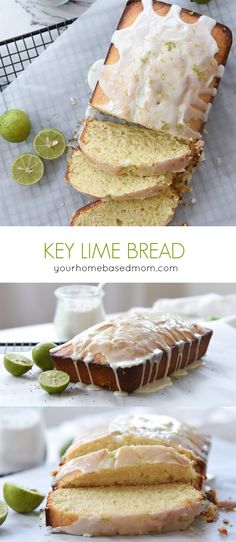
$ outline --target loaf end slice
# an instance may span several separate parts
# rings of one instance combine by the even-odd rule
[[[102,536],[127,535],[136,535],[186,530],[201,513],[207,510],[208,504],[205,495],[201,492],[186,484],[167,484],[159,486],[122,487],[59,489],[49,494],[46,506],[46,525],[52,527],[54,532],[60,532],[77,535]]]

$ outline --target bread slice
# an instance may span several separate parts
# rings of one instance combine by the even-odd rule
[[[84,128],[80,136],[79,142],[82,150],[91,162],[97,165],[99,169],[108,173],[119,176],[124,174],[128,174],[144,176],[161,175],[167,173],[184,171],[191,163],[193,159],[196,163],[196,156],[200,158],[202,151],[203,143],[199,141],[191,141],[190,143],[172,136],[166,133],[157,132],[138,126],[124,124],[116,122],[104,121],[94,119],[86,120]]]
[[[204,477],[195,470],[196,462],[178,451],[174,448],[161,445],[132,445],[121,447],[114,451],[110,451],[106,449],[102,449],[71,460],[58,470],[53,472],[52,486],[56,489],[66,487],[91,487],[123,485],[131,486],[136,485],[151,485],[178,482],[188,483],[198,489],[202,488]]]
[[[122,315],[113,320],[100,323],[77,335],[73,340],[51,350],[50,354],[56,369],[67,372],[70,376],[71,381],[106,388],[112,391],[131,393],[137,389],[171,375],[181,369],[185,369],[198,360],[205,354],[213,331],[185,321],[178,317],[142,310]]]
[[[183,173],[170,173],[163,175],[155,176],[157,175],[143,177],[130,174],[124,174],[117,179],[117,177],[108,173],[102,172],[93,163],[89,161],[79,147],[73,153],[67,164],[66,182],[72,185],[77,190],[95,199],[114,200],[145,199],[162,193],[172,185],[174,189],[179,190],[179,194],[185,192],[187,188],[192,175],[191,169]]]
[[[111,200],[105,201],[99,200],[89,204],[77,210],[72,217],[70,224],[72,226],[164,226],[168,224],[173,217],[176,208],[179,202],[180,198],[177,191],[168,188],[163,194],[142,200],[113,201]]]
[[[145,126],[153,128],[158,125],[163,117],[158,118],[158,108],[148,116],[145,112],[149,112],[147,105],[143,102],[143,88],[149,76],[147,63],[149,60],[145,49],[135,45],[136,36],[133,40],[126,39],[127,77],[122,78],[121,72],[118,73],[119,83],[117,84],[112,68],[120,59],[119,51],[113,43],[110,47],[105,61],[106,69],[106,78],[112,82],[116,91],[115,100],[120,97],[123,89],[125,100],[127,95],[130,96],[130,110],[126,111],[123,106],[122,114],[118,106],[113,107],[112,114],[132,122],[136,122]],[[219,67],[226,64],[232,41],[232,34],[229,28],[222,24],[213,22],[212,35],[215,41],[216,49],[215,59]],[[129,0],[118,25],[118,30],[127,29],[137,21],[137,17],[141,14],[143,7],[141,0]],[[109,106],[109,98],[102,89],[100,84],[98,83],[92,96],[91,101],[92,106],[105,113],[111,113],[111,109]],[[214,77],[212,81],[209,85],[209,88],[214,89],[211,94],[207,93],[200,94],[200,98],[207,106],[212,103],[218,86],[220,81],[219,77]],[[166,22],[171,6],[161,1],[153,0],[153,8],[158,15],[163,17]],[[196,23],[201,17],[201,15],[192,11],[183,8],[180,13],[180,17],[185,23],[189,24]],[[193,114],[188,123],[190,129],[198,133],[202,132],[204,125],[204,120],[200,119],[197,114]],[[139,64],[139,70],[137,70],[135,83],[132,93],[131,83],[132,79],[132,66],[135,62]],[[162,73],[154,74],[154,78],[150,82],[150,89],[156,90],[156,96],[158,91],[156,84],[158,80],[162,77]],[[164,33],[164,39],[163,48],[167,53],[171,54],[171,48],[165,48],[167,39]],[[179,36],[180,31],[176,26],[176,31],[174,37],[182,42],[181,35]],[[195,102],[193,112],[197,113],[202,110],[202,103],[199,108]],[[186,86],[188,93],[190,88],[189,81],[190,80],[186,79]],[[179,78],[183,77],[183,70],[180,68]],[[206,46],[205,52],[210,52],[208,45],[204,43]],[[140,34],[143,44],[146,37]],[[144,80],[143,85],[139,84],[139,78]],[[201,79],[201,70],[196,72]],[[200,31],[196,38],[198,44],[198,35],[201,37]],[[186,59],[186,66],[188,66],[188,59]],[[168,61],[167,55],[163,58]],[[200,40],[199,47],[203,44]],[[137,55],[133,57],[135,50]],[[187,71],[185,78],[189,75]],[[115,41],[113,37],[111,42]],[[120,105],[124,105],[121,101]],[[175,64],[173,68],[175,71]]]
[[[62,532],[67,534],[97,536],[132,535],[184,530],[191,524],[196,517],[207,510],[208,505],[205,495],[191,486],[179,483],[180,484],[166,484],[158,486],[143,486],[135,487],[125,486],[89,488],[58,489],[49,494],[46,506],[46,525],[52,527],[54,532]]]
[[[186,484],[165,484],[160,486],[120,487],[61,489],[49,493],[46,506],[46,525],[52,527],[54,532],[60,532],[77,535],[101,536],[130,535],[166,532],[171,531],[181,531],[187,529],[194,519],[207,509],[208,505],[205,494]]]

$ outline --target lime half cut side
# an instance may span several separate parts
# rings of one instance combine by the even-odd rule
[[[44,165],[41,159],[37,156],[33,154],[27,153],[29,154],[23,154],[17,157],[13,162],[11,168],[11,173],[13,180],[19,184],[27,186],[27,185],[31,185],[36,183],[42,179],[44,172]]]
[[[62,371],[52,370],[44,372],[39,376],[39,383],[42,388],[45,391],[50,394],[57,394],[62,392],[66,389],[69,384],[70,380],[70,378],[68,374]]]
[[[41,504],[45,497],[45,496],[36,490],[32,489],[28,489],[14,484],[5,483],[3,487],[3,495],[5,500],[10,508],[11,508],[18,513],[29,513],[34,511]]]
[[[66,147],[66,141],[63,133],[55,129],[46,129],[39,132],[36,136],[34,140],[34,147],[35,151],[40,157],[45,159],[52,160],[56,159],[60,157],[64,154]]]
[[[20,376],[24,374],[29,371],[32,367],[33,365],[33,361],[32,361],[28,358],[22,355],[15,353],[8,353],[10,354],[5,354],[3,360],[4,366],[7,371],[14,376]]]
[[[8,508],[6,504],[2,501],[0,501],[0,527],[3,524],[7,517],[8,513]]]

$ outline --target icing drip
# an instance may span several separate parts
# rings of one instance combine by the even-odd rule
[[[135,366],[142,366],[139,387],[157,379],[161,361],[165,352],[167,358],[165,364],[164,379],[168,376],[174,347],[178,349],[175,370],[183,369],[188,366],[193,340],[196,344],[195,360],[198,359],[202,336],[197,326],[184,321],[178,317],[143,311],[122,316],[112,321],[98,324],[76,336],[72,341],[73,351],[72,358],[77,374],[79,383],[81,381],[77,361],[81,360],[85,363],[91,384],[93,384],[92,376],[89,365],[99,356],[100,363],[102,358],[104,363],[109,364],[113,371],[118,391],[122,391],[118,373],[119,369]],[[183,368],[182,364],[185,346],[187,350],[186,361]]]
[[[142,0],[143,9],[131,26],[116,31],[113,36],[112,41],[119,53],[119,60],[114,64],[104,65],[99,81],[100,86],[108,99],[108,103],[101,105],[103,111],[155,130],[166,131],[175,136],[185,138],[200,138],[201,134],[189,122],[199,119],[204,122],[207,120],[211,105],[204,102],[204,98],[216,95],[216,89],[211,87],[215,78],[223,77],[224,67],[218,65],[215,56],[219,50],[216,42],[211,33],[217,21],[203,15],[194,23],[186,23],[181,18],[181,7],[173,4],[168,13],[164,16],[159,15],[153,8],[153,0]]]

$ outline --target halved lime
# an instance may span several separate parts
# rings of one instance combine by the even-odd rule
[[[22,355],[15,353],[4,354],[4,359],[3,361],[5,369],[12,375],[17,377],[22,375],[29,371],[32,367],[33,365],[33,361],[32,361],[28,358]]]
[[[0,116],[0,134],[3,138],[9,142],[17,143],[25,140],[29,136],[31,129],[31,124],[30,120],[28,116],[25,112],[18,109],[10,109]]]
[[[17,157],[13,162],[11,166],[11,173],[13,180],[20,184],[25,186],[34,184],[41,180],[43,176],[44,172],[44,165],[41,159],[37,156],[33,154],[27,153],[28,154],[23,154]]]
[[[55,129],[46,129],[39,132],[36,136],[33,143],[35,151],[39,156],[45,159],[52,160],[60,157],[64,154],[66,146],[66,141],[63,133]]]
[[[51,356],[50,357],[49,351],[56,346],[54,343],[39,343],[33,348],[32,353],[32,357],[35,364],[43,371],[48,371],[54,367]]]
[[[8,514],[8,508],[6,504],[2,501],[0,501],[0,525],[2,525],[6,519]]]
[[[39,383],[42,388],[47,392],[50,394],[55,394],[63,392],[67,387],[69,385],[70,379],[68,374],[62,371],[52,370],[51,371],[47,371],[40,374],[39,379]]]
[[[46,496],[34,489],[29,489],[13,484],[5,483],[3,487],[3,495],[5,500],[9,506],[11,508],[15,511],[19,513],[29,513],[33,511],[41,504],[45,497]]]

